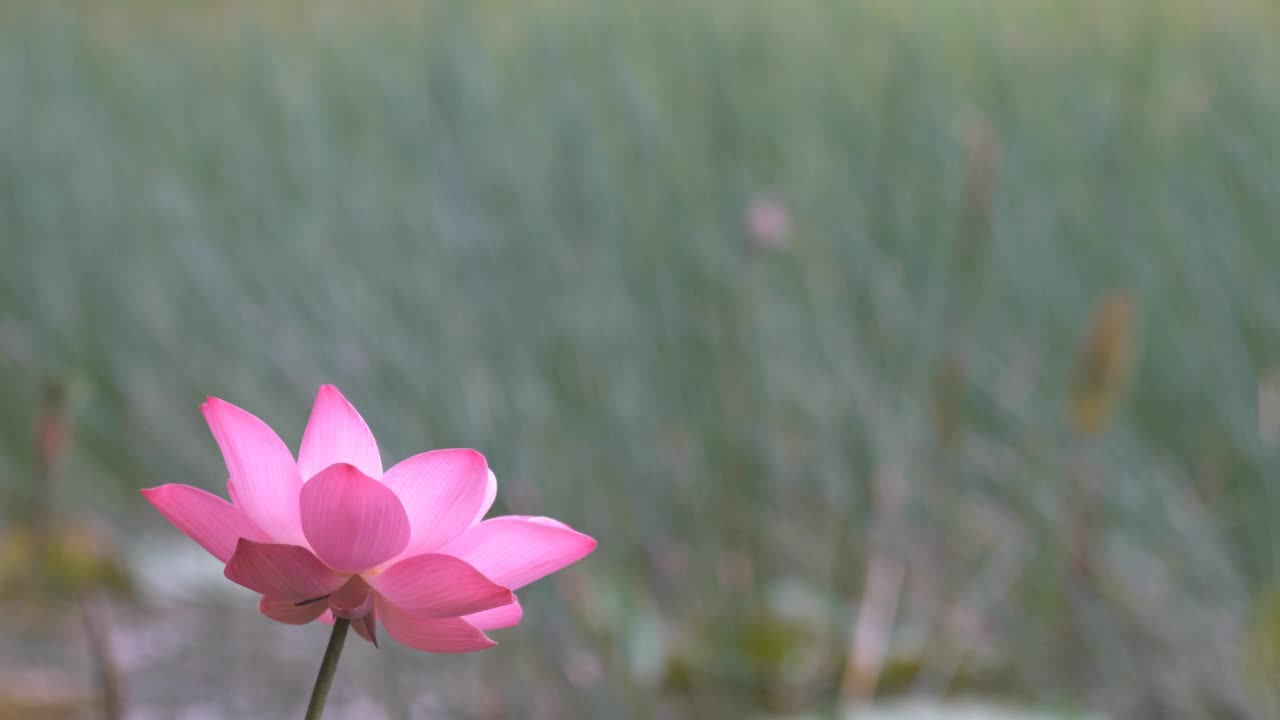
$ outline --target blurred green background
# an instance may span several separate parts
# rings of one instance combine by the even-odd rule
[[[1263,718],[1278,712],[1280,496],[1280,10],[1264,0],[876,0],[241,2],[0,3],[0,475],[9,556],[44,506],[62,523],[112,537],[134,584],[133,598],[106,601],[113,669],[131,718],[299,716],[327,632],[275,625],[138,496],[137,488],[178,481],[221,491],[226,474],[197,407],[210,394],[257,413],[295,447],[318,384],[333,382],[363,411],[389,460],[438,446],[480,448],[501,481],[497,512],[556,516],[602,541],[589,560],[523,593],[527,618],[492,651],[463,658],[351,646],[332,696],[337,718],[841,718],[893,697],[988,698],[1042,710],[1133,718]],[[33,671],[92,706],[94,665],[72,611],[39,601],[7,625],[0,702],[23,703]]]

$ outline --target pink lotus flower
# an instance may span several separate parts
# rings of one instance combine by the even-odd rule
[[[507,516],[481,521],[495,500],[497,483],[482,454],[468,449],[435,450],[410,457],[384,472],[376,441],[358,412],[335,387],[325,385],[319,390],[296,460],[278,436],[258,417],[213,397],[201,407],[228,467],[230,502],[200,489],[175,483],[141,491],[169,521],[225,564],[225,577],[262,595],[259,610],[273,620],[294,625],[347,617],[360,635],[375,645],[377,620],[398,642],[427,652],[468,652],[496,645],[483,631],[518,625],[523,613],[512,592],[584,557],[596,547],[596,541],[557,521],[544,517]]]

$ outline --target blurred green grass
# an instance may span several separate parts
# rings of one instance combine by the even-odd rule
[[[78,411],[62,500],[133,529],[164,530],[134,490],[171,480],[219,488],[222,469],[196,409],[204,395],[218,395],[257,413],[295,443],[317,384],[334,381],[364,411],[388,457],[459,444],[484,450],[503,484],[497,511],[554,515],[601,537],[599,554],[564,582],[532,591],[546,625],[522,636],[524,659],[589,652],[603,668],[564,712],[581,717],[651,716],[662,679],[706,718],[735,702],[812,706],[833,702],[834,679],[812,680],[800,700],[777,701],[782,651],[742,648],[780,584],[799,583],[823,608],[807,652],[839,664],[870,554],[881,550],[910,567],[902,620],[965,658],[988,646],[1019,693],[1193,718],[1213,707],[1260,713],[1238,679],[1248,609],[1277,579],[1276,446],[1262,386],[1280,364],[1280,168],[1280,89],[1274,82],[1280,14],[1263,2],[652,2],[636,3],[376,3],[356,12],[336,3],[13,3],[0,11],[0,481],[15,505],[29,489],[32,425],[45,377],[70,382]],[[1117,287],[1136,298],[1140,347],[1130,389],[1101,438],[1076,438],[1067,419],[1076,353],[1094,303]],[[1063,554],[1073,528],[1068,490],[1082,473],[1097,485],[1100,579],[1074,590]],[[1000,157],[987,234],[965,237],[966,141],[985,126]],[[751,249],[743,215],[761,194],[782,199],[793,223],[785,248]],[[935,417],[942,358],[960,358],[953,406],[960,442],[941,443]],[[1075,615],[1094,674],[1070,680],[1054,636],[1065,612]],[[957,640],[937,617],[969,605],[982,608],[982,639]],[[1004,590],[989,590],[987,569],[1009,566]]]

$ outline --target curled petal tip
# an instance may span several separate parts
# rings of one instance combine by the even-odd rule
[[[487,460],[481,452],[473,448],[454,448],[452,449],[445,449],[446,452],[453,453],[466,456],[470,458],[479,460],[485,463],[486,470],[487,468]]]
[[[212,419],[221,407],[226,405],[225,401],[216,398],[211,396],[201,403],[200,408],[201,413],[209,422],[213,422]]]
[[[512,603],[477,613],[473,613],[463,616],[462,619],[483,632],[484,631],[514,627],[519,624],[523,617],[523,611],[517,598]]]

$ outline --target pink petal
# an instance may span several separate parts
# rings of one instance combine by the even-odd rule
[[[497,484],[496,477],[490,468],[488,472],[486,491],[480,508],[471,524],[474,525],[480,522],[484,516],[492,507],[496,499],[497,491]]]
[[[439,653],[460,653],[486,649],[497,645],[480,630],[460,618],[422,618],[395,607],[380,598],[376,604],[378,618],[392,637],[402,644],[421,651]]]
[[[299,520],[298,499],[302,482],[292,455],[282,441],[265,423],[242,409],[216,398],[209,398],[202,407],[205,418],[222,452],[234,490],[231,495],[252,521],[278,542],[301,545],[305,543]]]
[[[383,470],[377,445],[373,436],[360,414],[333,385],[322,385],[319,390],[300,445],[297,464],[301,477],[305,481],[336,462],[351,464],[367,475],[378,479]]]
[[[373,595],[369,586],[359,575],[350,577],[347,583],[328,598],[328,605],[335,616],[351,619],[357,619],[369,614],[373,607]]]
[[[200,489],[180,484],[168,484],[159,487],[142,490],[142,494],[171,523],[224,564],[230,559],[240,538],[262,541],[270,540],[239,508],[217,496]]]
[[[263,595],[283,601],[299,601],[328,596],[346,583],[347,578],[332,571],[305,548],[287,545],[258,543],[241,538],[223,573],[228,579]]]
[[[517,600],[507,605],[463,616],[462,619],[481,630],[490,630],[507,628],[517,626],[523,617],[522,607]]]
[[[410,541],[401,556],[406,557],[430,552],[461,534],[481,512],[488,492],[487,462],[479,452],[467,449],[447,449],[423,453],[404,460],[387,471],[382,480],[400,499],[410,519],[412,533]]]
[[[384,572],[369,578],[368,582],[386,602],[419,616],[437,618],[454,617],[510,604],[515,598],[508,589],[491,581],[466,562],[447,555],[426,554],[412,557],[395,563]]]
[[[304,533],[318,557],[331,568],[352,573],[367,571],[400,553],[410,540],[410,524],[404,508],[391,489],[366,475],[351,464],[340,463],[328,467],[305,484],[300,496],[301,520]]]
[[[317,601],[300,605],[296,601],[265,597],[260,600],[259,607],[260,612],[275,621],[287,624],[298,625],[306,624],[315,620],[327,610],[327,605],[322,601]]]
[[[351,626],[358,635],[378,648],[376,626],[376,610],[357,620],[351,620]],[[319,621],[331,626],[335,623],[335,617],[331,611],[326,610],[319,618]]]
[[[351,626],[359,636],[376,647],[378,647],[376,614],[372,611],[355,620],[352,620]]]
[[[462,558],[490,579],[513,590],[517,589],[575,562],[590,553],[598,545],[594,539],[550,518],[519,516],[505,516],[484,521],[467,530],[464,534],[439,550],[440,553]]]

